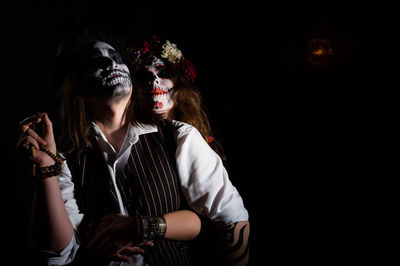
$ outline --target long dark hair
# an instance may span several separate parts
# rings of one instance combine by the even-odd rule
[[[71,63],[66,71],[58,92],[57,98],[59,102],[59,123],[57,144],[60,151],[67,154],[73,151],[81,151],[91,144],[93,133],[91,124],[93,120],[93,116],[88,108],[84,97],[79,93],[82,88],[80,82],[76,64]],[[125,111],[125,116],[127,121],[135,125],[145,124],[156,125],[160,124],[160,117],[154,113],[151,107],[152,100],[148,92],[140,89],[140,87],[133,85],[132,91],[132,95]],[[82,48],[74,53],[76,57],[80,57],[80,51],[85,50]],[[99,40],[93,40],[84,45],[86,46]]]

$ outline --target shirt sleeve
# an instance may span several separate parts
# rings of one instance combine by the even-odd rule
[[[83,214],[79,212],[79,209],[76,200],[74,196],[74,184],[72,181],[72,176],[65,160],[60,174],[58,177],[58,181],[65,207],[70,220],[73,226],[75,232],[71,241],[64,249],[58,252],[52,252],[44,250],[41,250],[47,261],[47,265],[64,265],[69,263],[73,261],[75,257],[77,251],[80,245],[77,232],[77,229],[83,218]],[[62,158],[64,156],[59,156]]]
[[[52,252],[45,250],[41,250],[44,255],[46,259],[47,265],[65,265],[73,261],[76,255],[77,251],[79,247],[79,243],[78,242],[75,234],[70,242],[67,247],[66,247],[62,250],[58,252]]]
[[[74,194],[74,184],[72,181],[72,175],[65,160],[60,174],[58,177],[58,181],[64,202],[65,207],[74,229],[76,231],[83,218],[83,214],[79,212],[79,210]]]
[[[218,154],[213,151],[205,141],[199,132],[196,128],[187,124],[175,121],[175,125],[177,128],[176,135],[177,147],[176,151],[177,167],[182,190],[190,207],[200,214],[209,218],[213,221],[228,224],[248,220],[248,213],[243,203],[242,198],[237,190],[230,181],[228,174]]]

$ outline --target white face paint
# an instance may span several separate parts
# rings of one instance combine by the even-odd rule
[[[88,58],[83,58],[84,62],[83,69],[82,68],[83,74],[84,89],[83,94],[93,96],[120,97],[126,97],[132,91],[132,84],[128,68],[124,63],[120,54],[110,45],[104,42],[94,42],[89,48],[87,52]]]
[[[164,62],[160,59],[155,57],[151,65],[147,65],[146,68],[148,71],[152,73],[154,78],[151,93],[153,95],[153,99],[154,103],[153,110],[157,113],[167,116],[168,111],[173,107],[173,101],[171,96],[173,89],[172,89],[174,85],[172,81],[168,78],[160,77],[160,73],[165,66]]]

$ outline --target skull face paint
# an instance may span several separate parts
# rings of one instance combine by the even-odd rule
[[[80,70],[81,74],[82,84],[83,84],[81,94],[85,96],[97,96],[111,98],[116,97],[123,98],[129,95],[132,89],[132,84],[128,68],[124,63],[121,56],[113,47],[106,43],[101,41],[92,43],[85,52],[84,58],[82,58],[82,62]]]
[[[163,77],[162,72],[165,67],[164,62],[160,58],[154,57],[154,58],[151,64],[146,66],[147,71],[152,72],[153,78],[151,93],[153,98],[154,103],[153,110],[157,113],[167,116],[168,111],[173,107],[173,101],[171,96],[173,89],[172,89],[174,85],[171,79]]]

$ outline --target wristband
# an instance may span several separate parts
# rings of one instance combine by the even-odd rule
[[[141,223],[142,225],[140,229],[139,227],[139,233],[143,238],[143,242],[149,241],[151,240],[164,239],[166,233],[167,225],[166,221],[163,216],[140,216]]]

